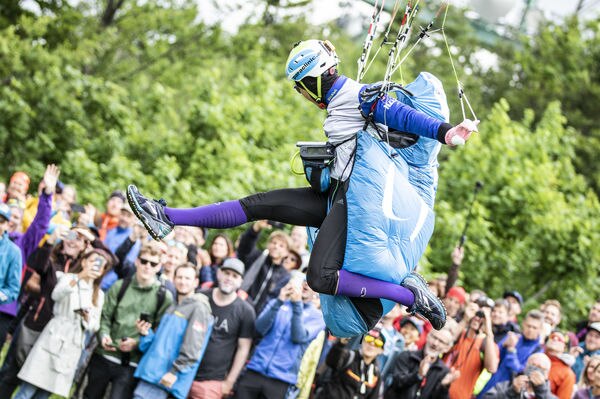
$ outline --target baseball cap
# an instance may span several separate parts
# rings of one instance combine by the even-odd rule
[[[124,202],[121,208],[122,211],[124,211],[128,212],[132,214],[134,214],[134,213],[131,207],[128,203],[129,202]]]
[[[122,191],[118,190],[115,190],[110,194],[109,199],[113,198],[114,197],[120,198],[122,201],[126,202],[126,198]]]
[[[588,326],[588,330],[594,330],[600,333],[600,322],[593,322]]]
[[[11,214],[11,212],[9,206],[3,203],[0,203],[0,216],[7,220],[7,221],[10,220]]]
[[[242,276],[243,276],[245,271],[245,267],[243,262],[236,258],[226,258],[222,265],[220,267],[221,270],[231,270],[237,273]]]
[[[423,331],[424,322],[421,320],[413,316],[408,316],[410,317],[405,317],[401,320],[400,325],[402,327],[409,323],[413,325],[421,335]]]
[[[508,291],[504,292],[503,297],[503,298],[512,297],[516,299],[522,306],[523,302],[523,298],[521,294],[517,291],[516,290],[512,291]]]
[[[463,287],[456,286],[452,286],[448,291],[446,295],[447,298],[454,298],[458,300],[461,305],[464,305],[466,301],[466,292]]]

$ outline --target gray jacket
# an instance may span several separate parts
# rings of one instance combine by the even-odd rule
[[[512,385],[512,381],[505,381],[497,384],[483,396],[483,399],[514,399],[527,398],[520,393],[515,391]],[[534,386],[535,398],[538,399],[559,399],[551,393],[550,387],[548,381],[544,384],[539,386]]]

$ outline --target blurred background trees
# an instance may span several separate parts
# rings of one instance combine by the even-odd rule
[[[202,23],[203,4],[188,0],[114,0],[70,2],[54,0],[35,0],[35,12],[18,0],[0,3],[0,147],[0,176],[4,181],[16,170],[29,170],[35,179],[41,176],[45,164],[53,162],[61,165],[63,181],[78,186],[82,201],[102,205],[108,193],[135,181],[144,191],[167,198],[172,205],[187,206],[239,197],[258,190],[305,185],[304,177],[291,174],[289,161],[299,140],[322,140],[321,123],[326,115],[297,95],[285,78],[283,65],[292,43],[305,38],[324,37],[334,42],[341,58],[340,71],[353,77],[368,21],[365,17],[360,35],[350,34],[341,20],[315,25],[306,11],[312,1],[254,0],[246,3],[255,10],[232,33],[219,23]],[[466,288],[485,288],[491,296],[498,296],[506,288],[518,289],[533,303],[550,296],[559,298],[573,319],[583,314],[586,306],[600,295],[600,204],[600,164],[596,161],[600,146],[598,107],[600,100],[600,18],[571,18],[542,22],[536,35],[514,35],[510,41],[485,42],[465,20],[464,9],[450,8],[446,29],[462,83],[482,122],[479,135],[464,148],[442,150],[434,237],[422,265],[426,275],[444,273],[450,264],[449,253],[458,240],[476,180],[485,183],[475,206],[460,277]],[[454,79],[441,35],[438,31],[420,44],[394,78],[407,84],[423,69],[436,74],[445,83],[454,122],[462,120]],[[386,47],[364,80],[375,81],[384,77]],[[478,56],[483,51],[494,56],[493,66],[484,66]],[[423,17],[416,25],[429,22]]]

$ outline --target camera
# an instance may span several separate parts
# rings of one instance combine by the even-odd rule
[[[482,310],[478,310],[475,314],[476,317],[481,318],[485,318],[485,314]]]
[[[283,229],[285,228],[285,224],[281,222],[270,220],[268,220],[267,223],[274,229]]]
[[[487,307],[491,309],[493,309],[495,302],[491,299],[485,296],[480,296],[475,302],[480,308]]]

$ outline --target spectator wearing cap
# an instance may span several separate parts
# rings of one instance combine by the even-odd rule
[[[313,302],[314,293],[305,281],[301,282],[296,279],[291,279],[280,291],[278,297],[269,301],[262,312],[257,318],[255,324],[256,330],[262,337],[253,354],[246,368],[246,373],[240,378],[235,398],[240,399],[266,397],[270,399],[283,399],[290,388],[294,390],[302,357],[307,347],[325,327],[322,314],[315,306]]]
[[[509,319],[513,322],[518,323],[518,317],[522,312],[523,298],[521,294],[517,291],[508,291],[504,292],[503,297],[505,299],[509,302],[510,306],[509,313]]]
[[[119,248],[134,232],[134,227],[136,223],[136,219],[129,205],[126,203],[122,205],[118,219],[118,223],[116,227],[107,232],[106,237],[103,241],[106,246],[111,252],[116,253]],[[125,262],[134,263],[139,253],[141,246],[141,240],[137,240],[134,245],[130,248],[125,257]],[[112,270],[104,276],[101,286],[104,291],[107,291],[115,282],[118,278],[116,271]]]
[[[545,340],[545,353],[549,358],[551,362],[551,366],[548,378],[549,379],[551,392],[560,399],[571,399],[573,394],[576,381],[575,375],[571,368],[575,360],[573,356],[565,352],[567,347],[568,337],[560,331],[552,331]]]
[[[267,242],[267,249],[263,251],[259,250],[256,245],[262,231],[271,227],[267,220],[262,220],[254,223],[240,237],[238,248],[238,258],[244,262],[247,271],[242,284],[241,290],[248,294],[249,300],[253,305],[257,314],[261,313],[262,309],[269,300],[277,296],[281,289],[289,280],[291,274],[281,265],[290,248],[290,239],[288,234],[279,230],[271,233]]]
[[[600,322],[600,299],[598,299],[591,307],[588,314],[587,320],[579,322],[576,326],[576,330],[577,332],[576,337],[580,342],[583,341],[590,325],[595,322]]]
[[[107,232],[117,227],[121,210],[126,201],[125,195],[119,190],[111,192],[106,204],[106,211],[102,213],[95,212],[95,218],[94,222],[98,229],[101,241],[104,241],[106,237]]]
[[[414,316],[404,316],[400,322],[400,332],[404,338],[405,350],[414,350],[418,349],[417,344],[420,337],[423,332],[424,322],[420,319]]]
[[[495,342],[498,343],[504,340],[508,332],[520,333],[520,327],[515,323],[509,320],[510,303],[505,299],[499,299],[494,302],[494,306],[491,312],[492,324]]]
[[[168,308],[161,320],[158,329],[152,330],[151,323],[146,320],[137,320],[136,327],[141,336],[139,344],[140,351],[144,353],[136,370],[135,377],[140,380],[134,392],[133,399],[165,399],[169,396],[173,396],[177,399],[186,399],[210,336],[213,322],[208,298],[203,294],[194,292],[199,284],[195,265],[188,262],[178,266],[174,272],[177,301]]]
[[[449,289],[443,301],[447,311],[447,317],[457,319],[455,320],[459,321],[466,302],[466,293],[463,287],[458,286],[454,286]]]
[[[54,301],[52,297],[52,293],[58,282],[59,277],[65,273],[76,273],[80,271],[73,267],[78,264],[81,256],[89,250],[92,242],[101,248],[101,244],[87,227],[74,227],[66,231],[63,227],[55,229],[43,245],[34,251],[28,260],[28,268],[32,275],[24,283],[24,289],[27,294],[27,299],[22,308],[30,310],[24,315],[23,323],[13,338],[0,373],[0,397],[10,397],[19,383],[17,375],[29,352],[37,340],[42,331],[53,316]],[[111,264],[115,263],[113,258]]]
[[[576,357],[575,362],[572,367],[578,381],[581,379],[586,357],[590,357],[596,355],[600,355],[600,322],[594,322],[589,325],[583,342],[582,342],[577,346],[572,348],[570,353]]]
[[[214,319],[213,330],[209,340],[208,345],[189,394],[189,399],[220,399],[231,394],[234,385],[247,360],[252,344],[254,333],[255,314],[252,306],[236,295],[243,279],[244,269],[244,263],[235,258],[226,258],[221,266],[217,271],[218,286],[202,291],[208,296]]]
[[[440,399],[447,398],[450,384],[460,376],[459,371],[455,370],[451,372],[447,365],[440,358],[447,353],[453,343],[452,332],[444,327],[442,330],[433,330],[428,334],[425,346],[422,350],[402,352],[396,360],[392,372],[392,380],[390,385],[386,390],[385,399],[410,399],[418,397],[425,399]]]
[[[549,372],[551,365],[550,361],[546,355],[542,353],[535,353],[528,358],[525,370],[510,380],[504,381],[497,384],[482,397],[485,399],[511,399],[524,398],[547,399],[558,399],[550,391],[548,379]]]
[[[30,182],[30,178],[26,173],[21,171],[17,171],[10,178],[8,187],[6,189],[6,197],[4,201],[7,202],[11,199],[14,199],[24,203],[26,199],[27,192],[29,188]]]
[[[452,399],[462,399],[471,397],[478,378],[484,368],[489,372],[494,374],[498,368],[498,347],[494,341],[490,313],[490,309],[486,307],[479,312],[477,311],[472,314],[469,311],[465,310],[466,329],[461,333],[453,347],[444,358],[445,363],[452,369],[460,372],[459,377],[451,383],[448,396]],[[478,309],[478,305],[473,303],[474,309]]]
[[[15,231],[9,232],[9,237],[20,250],[21,254],[21,266],[24,267],[28,258],[37,248],[42,238],[47,232],[51,215],[51,207],[52,199],[60,172],[58,168],[54,165],[48,165],[44,173],[41,185],[44,187],[40,194],[37,214],[31,226],[22,234]],[[5,339],[12,322],[18,311],[18,304],[16,300],[19,293],[21,270],[18,270],[19,281],[16,287],[16,292],[4,293],[7,297],[0,295],[0,337],[0,348],[4,345]],[[14,217],[12,208],[10,217]],[[19,216],[22,216],[22,210],[19,210]],[[17,271],[12,271],[12,273],[17,273]]]
[[[342,399],[354,399],[365,398],[374,399],[380,397],[383,385],[376,359],[383,351],[386,340],[379,328],[374,328],[364,335],[359,350],[346,349],[347,339],[340,339],[329,351],[326,358],[326,364],[332,371],[332,378],[315,394],[315,399],[337,398]]]
[[[526,316],[522,324],[522,333],[520,336],[513,333],[508,333],[504,340],[498,343],[500,350],[500,363],[497,370],[482,390],[478,397],[481,398],[483,394],[492,388],[498,383],[510,380],[512,375],[523,371],[525,367],[527,360],[532,354],[542,352],[541,337],[544,317],[542,313],[537,310],[531,310]]]

